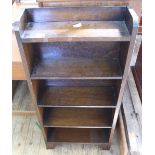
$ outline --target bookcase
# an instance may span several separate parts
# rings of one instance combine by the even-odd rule
[[[93,144],[97,144],[103,149],[109,149],[111,145],[120,108],[124,89],[128,75],[131,57],[138,26],[138,17],[132,9],[127,7],[52,7],[50,8],[29,8],[22,10],[13,25],[22,59],[30,91],[35,107],[37,115],[47,148],[52,149],[56,144],[70,143]]]

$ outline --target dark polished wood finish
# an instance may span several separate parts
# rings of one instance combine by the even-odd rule
[[[19,20],[14,23],[13,25],[26,73],[28,83],[45,141],[47,148],[54,148],[55,144],[68,142],[87,143],[98,143],[104,148],[109,149],[111,144],[121,104],[123,93],[129,70],[130,62],[138,26],[138,19],[134,11],[126,7],[54,7],[52,8],[31,8],[23,10],[19,16]]]
[[[62,18],[62,22],[43,22],[39,19],[34,22],[28,22],[22,36],[23,42],[46,42],[67,41],[65,40],[74,41],[108,41],[106,40],[113,41],[129,41],[130,39],[130,35],[127,28],[125,23],[121,21],[81,21],[79,17],[78,21],[72,22],[73,21],[65,22],[64,22]],[[77,26],[75,25],[79,23],[80,23],[78,28],[78,24]],[[95,19],[91,19],[89,20],[93,20]],[[43,38],[46,37],[46,39]],[[80,29],[81,31],[78,30]],[[93,31],[91,30],[94,29]]]
[[[43,118],[45,127],[65,127],[84,128],[89,127],[94,128],[111,128],[112,124],[113,115],[112,113],[112,109],[90,108],[45,108]]]
[[[47,87],[40,91],[38,98],[38,106],[43,107],[88,107],[86,106],[93,107],[102,107],[100,108],[107,107],[112,108],[116,107],[116,102],[115,97],[114,88],[109,86],[101,87],[91,87],[87,86],[83,87],[56,87],[50,86],[52,87]]]
[[[48,60],[45,62],[40,61],[36,63],[33,69],[33,71],[31,75],[31,79],[65,79],[63,78],[70,79],[80,79],[81,77],[85,78],[96,79],[98,76],[98,79],[121,79],[122,77],[122,75],[120,65],[118,60],[108,60],[98,59],[78,58],[63,58],[65,59],[49,61]]]
[[[24,44],[30,46],[31,52],[30,52],[32,59],[34,56],[33,64],[33,68],[31,72],[31,79],[59,79],[57,78],[76,79],[84,78],[97,79],[95,78],[102,79],[122,79],[122,74],[121,63],[121,59],[120,57],[121,53],[127,53],[121,49],[125,49],[127,43],[125,42],[122,43],[118,42],[66,42],[60,43],[44,43]],[[110,58],[113,57],[113,59]]]
[[[72,143],[98,143],[96,144],[103,143],[108,143],[109,133],[110,135],[110,130],[108,129],[101,129],[85,128],[81,129],[71,128],[49,128],[48,131],[48,142],[67,143],[65,142]]]

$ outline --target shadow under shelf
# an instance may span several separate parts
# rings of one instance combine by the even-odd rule
[[[110,134],[110,129],[102,129],[84,128],[79,129],[73,128],[48,128],[47,135],[47,142],[50,143],[82,143],[89,144],[94,143],[99,144],[108,143]]]

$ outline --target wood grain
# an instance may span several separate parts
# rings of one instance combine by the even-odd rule
[[[51,61],[50,59],[48,60],[36,62],[36,64],[35,64],[31,75],[31,79],[85,79],[122,79],[121,69],[118,60],[108,60],[98,59],[78,58],[65,58],[63,59],[53,60]]]
[[[35,22],[28,23],[21,37],[24,43],[25,42],[39,42],[64,41],[68,40],[69,41],[128,41],[130,40],[130,36],[127,28],[124,22],[122,21],[78,21],[74,22],[47,22],[33,23]],[[79,23],[80,23],[81,27],[75,27],[73,26]]]
[[[43,4],[39,7],[55,7],[59,6],[63,7],[70,6],[127,6],[129,4],[128,0],[109,0],[111,1],[107,0],[109,1],[105,0],[88,0],[82,1],[78,0],[74,1],[76,0],[72,1],[68,0],[69,1],[65,0],[59,0],[61,1],[56,0],[56,2],[52,1],[54,2],[50,1],[52,2],[42,2],[42,3]],[[40,1],[39,3],[38,1],[38,6],[39,4],[40,3],[41,3]]]
[[[130,90],[131,97],[133,104],[134,110],[139,123],[139,125],[142,129],[142,107],[141,103],[142,105],[140,98],[140,97],[137,90],[138,90],[136,86],[136,84],[133,76],[132,71],[130,71],[128,81],[128,86]]]
[[[13,97],[12,106],[12,115],[33,115],[35,114],[35,110],[33,105],[32,103],[32,99],[29,91],[28,88],[26,81],[21,81],[19,82]]]
[[[20,36],[20,34],[17,30],[15,33],[19,48],[23,63],[25,68],[23,69],[25,69],[26,77],[28,85],[31,95],[32,99],[32,104],[33,102],[36,112],[36,113],[38,117],[39,123],[42,124],[41,126],[40,126],[43,133],[44,139],[46,142],[46,137],[42,122],[41,119],[41,118],[38,107],[37,107],[35,95],[33,91],[32,83],[31,82],[30,78],[29,74],[30,75],[29,71],[30,67],[29,69],[30,65],[28,60],[28,63],[26,59],[27,58],[24,50],[24,44],[23,46]]]
[[[142,1],[140,0],[83,0],[85,1],[77,0],[73,0],[75,1],[69,0],[53,0],[55,1],[51,0],[37,0],[38,2],[42,2],[42,7],[47,7],[62,6],[60,7],[69,6],[129,6],[134,9],[137,14],[138,14],[139,18],[141,17],[142,11]]]
[[[113,87],[108,86],[106,87],[48,87],[42,90],[41,91],[38,96],[38,106],[43,107],[95,107],[114,108],[116,105],[114,94],[115,94],[114,91]]]
[[[133,9],[129,8],[126,15],[126,23],[129,30],[131,34],[132,38],[129,45],[128,50],[127,57],[126,55],[126,60],[124,68],[123,78],[120,89],[118,98],[117,103],[117,105],[114,116],[112,128],[109,140],[110,145],[112,142],[112,137],[113,137],[116,124],[119,113],[120,108],[121,106],[124,90],[127,80],[130,69],[130,65],[133,51],[136,38],[136,37],[138,30],[138,17],[136,13],[135,13]]]
[[[64,42],[62,43],[58,42],[56,43],[35,43],[31,45],[32,47],[31,55],[36,55],[34,56],[35,58],[33,64],[33,68],[32,72],[30,69],[32,79],[48,79],[67,78],[71,79],[90,78],[107,79],[105,78],[117,79],[121,79],[122,68],[121,68],[119,60],[120,50],[122,46],[123,48],[124,43],[116,42]],[[127,51],[128,50],[124,51],[126,53]],[[27,45],[26,43],[25,46]]]
[[[125,134],[126,131],[124,125],[123,119],[121,111],[120,111],[117,125],[120,131],[119,134],[119,141],[120,151],[122,155],[128,155],[129,152],[127,143],[126,132]]]
[[[48,142],[65,143],[98,143],[96,144],[103,143],[108,143],[109,131],[109,129],[91,129],[87,128],[83,129],[79,129],[69,128],[70,129],[64,128],[49,128],[47,138],[48,136],[47,140]]]
[[[26,77],[24,69],[21,58],[17,43],[14,33],[12,33],[12,80],[26,80]]]
[[[132,155],[136,154],[138,155],[142,155],[142,131],[141,127],[137,118],[137,114],[136,114],[134,109],[133,106],[132,100],[129,88],[127,84],[126,86],[123,98],[123,108],[122,113],[124,118],[124,122],[126,131],[128,144],[130,153]]]
[[[108,79],[104,80],[92,79],[94,80],[90,79],[77,79],[79,80],[72,79],[74,80],[69,79],[67,80],[65,79],[61,80],[63,79],[59,80],[61,79],[49,80],[51,79],[47,80],[48,79],[44,80],[31,80],[34,81],[38,82],[38,84],[42,87],[113,87],[117,81],[122,81],[120,80],[116,80],[118,79],[114,80]],[[41,89],[40,87],[39,89]]]
[[[122,3],[124,4],[128,3],[128,0],[108,0],[109,1],[107,3],[113,4],[114,2],[117,3]],[[54,0],[53,2],[68,2],[73,0]],[[51,0],[37,0],[37,2],[51,2],[53,1]],[[103,1],[104,2],[105,1],[106,3],[107,0],[100,0],[98,1]],[[84,0],[87,1],[95,1],[93,0]],[[76,0],[76,2],[80,2],[80,0]],[[125,3],[123,3],[123,2],[124,2]]]
[[[138,92],[141,100],[142,102],[142,43],[141,41],[140,47],[138,53],[138,55],[136,61],[135,66],[132,67],[133,74],[135,79],[136,85],[138,89]]]
[[[83,108],[46,108],[44,111],[44,127],[73,127],[84,128],[88,127],[97,128],[111,128],[113,115],[111,109],[107,109]]]
[[[14,111],[15,110],[19,110],[20,108],[20,106],[23,100],[25,93],[26,95],[27,89],[27,85],[26,81],[19,81],[18,85],[14,94],[12,104],[12,110]]]
[[[93,6],[87,7],[89,6],[73,7],[69,6],[67,7],[59,7],[41,8],[30,8],[26,9],[28,20],[30,22],[55,22],[74,21],[123,21],[125,17],[126,16],[124,16],[127,10],[127,7],[116,7],[110,6],[112,7],[97,6]]]
[[[22,62],[13,62],[12,65],[12,80],[26,80],[25,72],[23,66]]]
[[[24,150],[24,145],[27,138],[27,135],[30,123],[31,117],[23,116],[17,119],[14,127],[13,138],[12,137],[13,142],[14,142],[12,147],[14,148],[12,153],[15,155],[18,155],[23,154]]]

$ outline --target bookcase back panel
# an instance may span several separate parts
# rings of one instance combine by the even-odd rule
[[[37,104],[41,107],[96,107],[101,108],[105,107],[110,108],[115,108],[117,99],[120,89],[121,80],[32,80],[33,87],[37,87],[38,89],[33,91],[37,92],[36,95]],[[118,83],[117,85],[115,84]]]
[[[65,142],[72,143],[95,143],[99,144],[104,143],[108,143],[110,133],[110,129],[102,129],[84,128],[77,128],[79,129],[73,128],[48,128],[47,136],[48,138],[48,142],[67,143]]]
[[[37,92],[38,89],[40,89],[40,87],[66,87],[64,86],[71,87],[77,87],[75,86],[82,87],[86,87],[84,86],[93,87],[97,87],[102,86],[100,87],[109,86],[113,86],[117,85],[118,89],[122,80],[116,79],[118,80],[100,80],[96,79],[98,80],[82,79],[83,80],[77,79],[78,80],[72,79],[67,79],[69,80],[65,79],[66,80],[60,79],[62,80],[58,79],[57,80],[55,79],[50,80],[46,79],[48,80],[32,80],[32,84],[35,92]]]
[[[93,58],[110,59],[114,59],[119,57],[120,46],[120,42],[80,42],[56,42],[53,43],[37,43],[33,45],[34,51],[36,55],[36,57],[39,57],[42,61],[52,59],[71,58]]]
[[[53,108],[46,108],[42,109],[44,110],[43,118],[44,122],[43,123],[45,127],[67,127],[84,128],[88,127],[97,128],[97,127],[102,128],[110,128],[112,127],[112,123],[114,112],[112,109],[96,108],[76,108],[72,107],[64,108],[55,107]]]
[[[96,76],[101,77],[113,77],[119,79],[122,77],[124,70],[128,50],[129,42],[58,42],[54,42],[52,43],[31,43],[33,44],[26,43],[24,44],[25,54],[28,63],[29,69],[30,74],[35,77],[45,77],[43,78],[50,77],[87,77],[92,77]]]
[[[28,22],[44,22],[63,21],[77,21],[84,20],[89,21],[87,20],[96,21],[100,20],[109,21],[121,21],[125,19],[125,16],[127,9],[126,7],[107,7],[109,8],[101,7],[60,7],[54,8],[54,7],[52,8],[41,8],[31,9],[31,8],[26,10],[26,14],[28,19]]]

